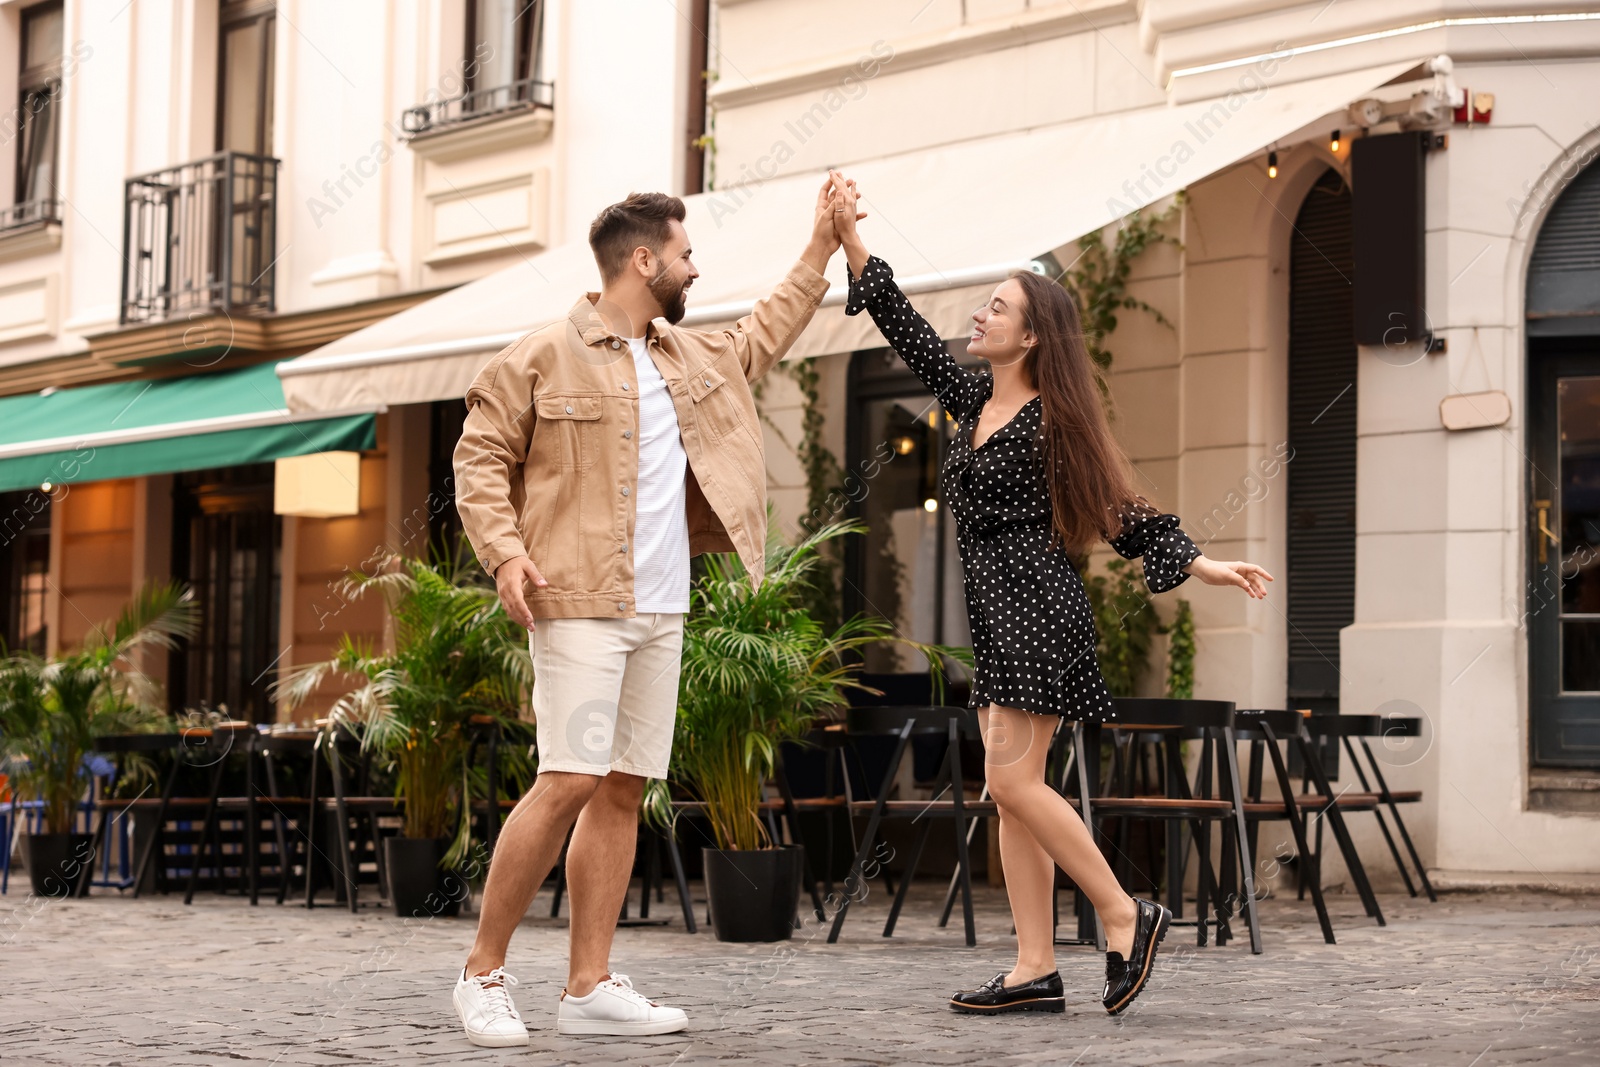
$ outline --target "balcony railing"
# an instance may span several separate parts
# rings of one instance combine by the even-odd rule
[[[407,109],[402,116],[402,126],[405,132],[413,136],[435,130],[512,112],[539,108],[553,109],[554,85],[549,82],[527,79],[507,84],[478,90]]]
[[[275,210],[278,159],[226,151],[217,155],[126,180],[125,187],[124,258],[121,313],[123,324],[156,321],[197,312],[260,314],[274,310]]]
[[[11,230],[38,223],[60,222],[60,202],[52,198],[44,198],[22,202],[10,207],[0,209],[0,232]]]

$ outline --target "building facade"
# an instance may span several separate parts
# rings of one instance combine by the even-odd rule
[[[341,631],[382,635],[378,606],[341,600],[337,580],[379,550],[411,550],[451,525],[448,457],[466,383],[495,348],[557,316],[595,279],[583,237],[593,211],[639,187],[686,194],[700,270],[690,322],[708,328],[735,320],[803,244],[806,203],[830,165],[860,178],[870,214],[862,228],[948,339],[1009,269],[1073,270],[1091,236],[1138,210],[1168,235],[1133,260],[1126,307],[1106,341],[1116,428],[1152,500],[1178,515],[1210,556],[1259,561],[1279,579],[1267,602],[1185,585],[1198,619],[1197,695],[1256,706],[1420,716],[1423,739],[1377,746],[1391,785],[1424,793],[1413,829],[1430,868],[1535,883],[1600,871],[1600,465],[1600,131],[1600,6],[1512,0],[1491,10],[1447,1],[1164,0],[728,0],[652,3],[190,1],[0,5],[0,84],[15,70],[17,165],[0,266],[0,400],[274,366],[287,425],[318,423],[358,458],[355,502],[331,516],[317,493],[273,516],[263,500],[330,469],[329,449],[286,448],[250,464],[101,477],[82,459],[47,491],[13,483],[7,519],[8,641],[69,646],[146,576],[181,576],[212,590],[211,649],[172,666],[175,700],[237,703],[270,718],[260,677],[324,654]],[[953,537],[932,478],[952,429],[864,321],[842,316],[839,264],[828,303],[764,391],[770,496],[791,534],[820,511],[869,521],[841,575],[846,606],[888,616],[909,636],[961,643],[965,631]],[[830,495],[796,454],[810,411],[842,474]],[[177,239],[185,181],[229,194]],[[10,437],[0,461],[71,452]],[[242,171],[205,171],[224,150]]]
[[[617,199],[636,187],[685,192],[684,173],[699,171],[699,149],[687,131],[694,30],[667,4],[617,20],[593,5],[517,0],[368,0],[333,5],[289,0],[173,0],[164,3],[59,0],[0,4],[0,94],[13,161],[0,174],[0,465],[5,465],[0,553],[6,645],[48,652],[73,646],[149,578],[192,582],[205,613],[201,637],[172,658],[152,656],[142,667],[166,683],[174,707],[210,707],[259,721],[276,715],[266,689],[281,667],[325,657],[344,631],[383,640],[382,604],[343,596],[341,579],[389,551],[421,552],[454,521],[447,490],[454,404],[356,405],[330,454],[327,420],[289,419],[272,366],[451,288],[585,235],[595,196]]]

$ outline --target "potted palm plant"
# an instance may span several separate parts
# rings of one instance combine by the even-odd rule
[[[805,609],[820,544],[865,528],[850,522],[830,524],[791,546],[774,539],[767,549],[768,572],[756,588],[735,555],[708,555],[692,589],[691,610],[685,624],[679,703],[672,758],[672,779],[701,802],[716,844],[704,850],[705,875],[714,932],[723,941],[775,941],[789,938],[799,898],[803,860],[799,847],[775,847],[759,814],[763,783],[773,775],[780,745],[803,739],[825,711],[842,705],[846,688],[859,688],[848,654],[871,644],[894,639],[926,654],[937,685],[942,682],[942,655],[970,662],[968,651],[917,643],[895,637],[889,621],[860,615],[829,631]],[[648,814],[659,823],[671,823],[670,797],[661,782],[647,796]]]
[[[45,896],[83,895],[87,890],[92,844],[91,834],[74,833],[78,808],[91,784],[86,760],[97,738],[118,734],[170,730],[173,724],[161,706],[159,686],[131,665],[130,657],[146,647],[171,648],[177,638],[194,635],[199,613],[188,588],[176,583],[144,586],[116,618],[92,629],[78,650],[50,659],[20,650],[0,660],[0,753],[10,762],[12,787],[18,801],[37,801],[42,809],[44,832],[26,836],[23,853],[35,894]]]
[[[486,584],[471,555],[458,545],[454,553],[429,559],[391,556],[372,575],[357,573],[348,580],[350,597],[377,591],[385,597],[394,628],[393,652],[378,652],[360,640],[344,634],[333,658],[289,670],[274,689],[293,707],[301,706],[331,680],[353,676],[357,686],[336,699],[329,713],[325,742],[349,733],[392,774],[403,817],[402,832],[383,841],[390,899],[398,916],[457,914],[465,883],[450,876],[463,865],[470,843],[470,804],[482,785],[467,761],[474,725],[491,724],[512,735],[527,734],[517,715],[533,679],[526,632],[504,613],[493,587]],[[330,744],[330,758],[337,758],[337,746]]]

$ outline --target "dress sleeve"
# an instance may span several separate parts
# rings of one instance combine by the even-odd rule
[[[931,390],[944,408],[955,417],[965,417],[984,394],[980,375],[959,366],[936,331],[914,308],[893,280],[893,272],[887,263],[875,256],[870,256],[860,277],[850,276],[846,315],[855,315],[867,309],[880,332],[922,382]]]
[[[1152,593],[1166,592],[1182,584],[1190,576],[1181,569],[1204,554],[1179,526],[1178,516],[1161,513],[1141,497],[1127,506],[1121,514],[1122,532],[1108,543],[1121,556],[1128,559],[1143,557],[1143,567],[1146,584]]]

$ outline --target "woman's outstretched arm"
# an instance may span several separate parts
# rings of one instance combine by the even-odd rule
[[[1177,587],[1189,577],[1187,567],[1202,556],[1202,552],[1180,528],[1178,516],[1162,513],[1141,498],[1128,504],[1120,514],[1121,533],[1107,542],[1119,555],[1128,559],[1142,558],[1146,585],[1152,593],[1164,592]]]
[[[966,416],[984,395],[980,376],[959,366],[934,328],[917,311],[895,283],[890,265],[869,253],[856,230],[856,194],[853,182],[846,182],[835,172],[836,187],[840,192],[834,221],[849,265],[849,291],[845,314],[852,315],[868,310],[879,331],[946,410],[959,419]]]
[[[1244,589],[1253,599],[1266,599],[1266,584],[1274,579],[1263,567],[1243,561],[1223,562],[1209,559],[1182,530],[1177,516],[1163,513],[1142,498],[1128,504],[1120,515],[1121,533],[1108,541],[1117,554],[1129,559],[1142,557],[1146,584],[1153,594],[1174,589],[1192,575],[1210,585],[1233,585]]]

